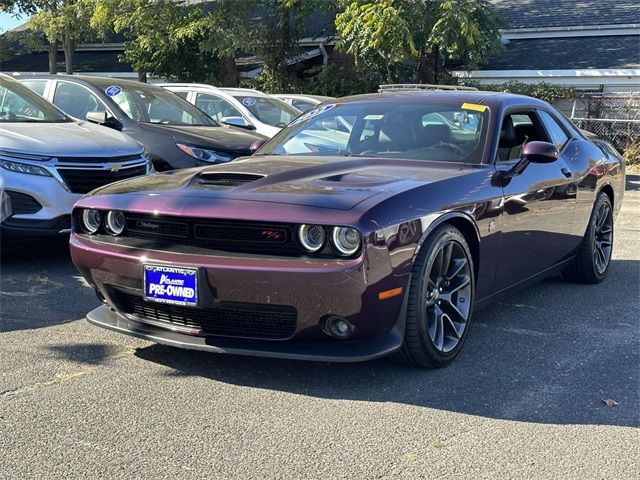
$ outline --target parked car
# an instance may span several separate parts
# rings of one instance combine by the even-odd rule
[[[341,361],[365,360],[394,353],[410,366],[431,367],[446,365],[457,356],[467,337],[474,309],[498,298],[502,293],[560,271],[574,282],[597,283],[606,277],[610,266],[615,221],[624,197],[625,167],[621,156],[603,142],[589,140],[548,103],[524,96],[487,92],[381,93],[340,99],[304,114],[247,160],[155,178],[153,183],[133,180],[106,187],[79,201],[74,211],[75,225],[71,240],[72,259],[105,304],[89,313],[87,319],[98,326],[165,344],[208,351],[302,359]],[[316,150],[297,140],[347,118],[352,127],[340,144]],[[456,118],[469,128],[452,129],[449,118]]]
[[[249,89],[219,88],[204,84],[173,84],[160,84],[165,88],[179,95],[202,110],[218,122],[251,130],[271,138],[303,112],[281,101],[256,90]]]
[[[320,104],[327,101],[334,100],[334,97],[299,94],[274,94],[272,96],[285,102],[303,112],[308,111]]]
[[[126,133],[143,144],[150,155],[156,170],[161,171],[228,162],[238,157],[252,154],[251,144],[266,137],[240,129],[221,125],[183,99],[157,86],[133,81],[102,77],[56,75],[52,76],[36,76],[20,77],[20,81],[50,101],[71,116],[80,119],[85,119]]]
[[[98,187],[120,180],[147,174],[152,167],[140,144],[122,133],[84,121],[74,120],[23,85],[8,76],[0,74],[0,229],[3,241],[11,241],[31,237],[38,237],[68,232],[70,228],[70,215],[73,204],[84,194]]]

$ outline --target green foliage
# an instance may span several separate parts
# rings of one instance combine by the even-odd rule
[[[187,81],[206,81],[217,74],[217,57],[210,53],[203,53],[200,48],[201,38],[195,35],[180,35],[182,30],[201,18],[199,9],[187,9],[183,5],[170,0],[92,0],[96,4],[90,24],[104,35],[111,31],[125,34],[125,52],[120,59],[130,63],[136,72],[164,76],[172,80]]]
[[[502,84],[484,85],[479,85],[473,82],[463,82],[468,86],[474,86],[483,90],[509,93],[525,95],[541,99],[550,103],[560,99],[570,99],[576,95],[574,88],[551,84],[546,82],[540,82],[531,84],[527,84],[516,81],[510,81]]]
[[[345,62],[338,62],[308,73],[315,74],[305,86],[297,90],[292,90],[291,93],[298,93],[303,92],[311,94],[337,97],[376,92],[380,83],[380,78],[367,72],[353,64],[349,64]]]
[[[632,143],[624,150],[623,155],[626,161],[627,165],[638,167],[640,167],[640,141],[636,141]]]
[[[434,68],[449,61],[461,62],[474,67],[481,64],[489,56],[501,49],[499,27],[502,20],[491,10],[489,0],[379,0],[375,1],[355,0],[342,0],[343,11],[336,16],[336,28],[340,41],[338,48],[355,56],[356,61],[380,72],[385,72],[387,81],[404,80],[419,80],[422,74],[424,57],[433,52],[436,56]],[[409,64],[410,68],[402,68],[402,63]]]

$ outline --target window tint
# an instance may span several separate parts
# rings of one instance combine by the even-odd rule
[[[281,100],[275,98],[263,96],[254,97],[248,96],[233,96],[239,101],[260,121],[268,125],[282,128],[286,126],[302,112]]]
[[[8,78],[4,78],[0,76],[0,122],[66,122],[70,121],[66,116],[35,92],[15,80]]]
[[[258,153],[265,154],[353,156],[478,163],[482,161],[488,123],[490,114],[488,108],[483,112],[468,112],[459,104],[435,104],[400,102],[385,102],[330,104],[315,108],[299,117],[279,135],[265,145]],[[477,117],[472,120],[464,114]]]
[[[29,81],[26,81],[20,82],[43,97],[44,93],[46,87],[47,81],[45,80],[27,80]]]
[[[544,111],[538,111],[539,114],[548,132],[551,137],[551,141],[556,145],[558,149],[561,149],[568,140],[568,136],[563,129],[553,117],[548,113]]]
[[[314,107],[316,105],[313,103],[308,101],[297,99],[293,99],[291,103],[293,106],[303,112],[307,111]]]
[[[220,121],[226,117],[242,117],[241,112],[228,101],[222,98],[212,94],[202,93],[198,93],[196,99],[195,105],[216,121]]]
[[[58,81],[56,86],[53,103],[67,114],[81,120],[86,119],[86,114],[93,111],[106,112],[106,107],[92,92],[82,85],[63,81]]]
[[[175,94],[182,98],[186,100],[189,92],[183,91],[185,92],[179,91],[174,91]]]

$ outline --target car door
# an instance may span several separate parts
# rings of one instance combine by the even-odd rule
[[[576,201],[577,175],[572,172],[566,154],[566,146],[571,138],[566,133],[563,142],[559,137],[554,141],[537,111],[532,109],[507,112],[503,119],[495,165],[496,170],[504,174],[520,161],[523,144],[530,141],[544,141],[554,143],[560,147],[560,157],[552,163],[530,163],[522,172],[503,181],[503,228],[500,257],[496,279],[496,290],[500,290],[548,269],[568,257],[574,246],[574,239],[571,233]]]
[[[76,83],[61,80],[57,80],[55,84],[52,103],[69,115],[80,120],[85,120],[88,112],[107,112],[108,110],[105,104],[91,90],[84,86]]]

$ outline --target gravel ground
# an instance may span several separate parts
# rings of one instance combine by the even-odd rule
[[[640,176],[630,176],[624,206],[616,225],[614,257],[608,280],[597,286],[571,285],[553,277],[476,314],[462,355],[448,368],[430,372],[404,368],[383,360],[359,364],[310,363],[208,354],[156,345],[93,327],[81,318],[98,302],[72,266],[64,242],[37,244],[23,252],[3,253],[0,317],[0,478],[155,478],[511,478],[636,478],[640,468],[640,234]],[[619,405],[608,407],[601,400],[614,399]]]

